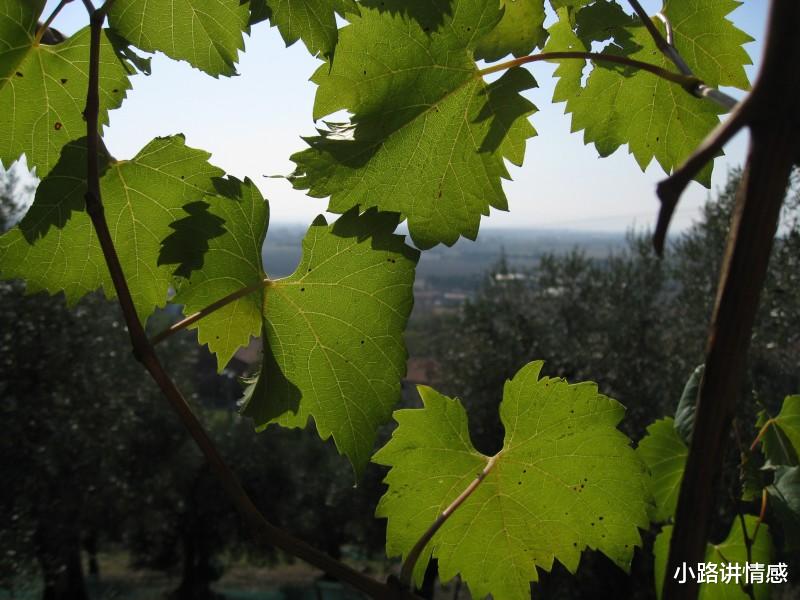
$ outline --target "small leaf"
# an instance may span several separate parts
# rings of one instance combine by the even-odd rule
[[[797,551],[800,547],[800,467],[787,467],[781,466],[776,470],[773,484],[766,488],[769,496],[768,505],[778,518],[783,530],[785,550],[789,552]]]
[[[638,445],[637,452],[649,469],[651,477],[649,482],[652,495],[655,501],[655,509],[652,516],[652,520],[660,522],[670,520],[674,516],[686,461],[688,454],[688,448],[678,434],[671,418],[666,418],[656,421],[647,428],[647,434]]]
[[[718,122],[721,109],[706,100],[695,98],[675,84],[643,71],[596,61],[585,85],[567,97],[566,111],[572,114],[572,131],[584,130],[584,141],[595,145],[600,156],[608,156],[625,143],[643,170],[654,158],[668,174],[687,157]],[[664,13],[673,25],[676,46],[694,72],[710,86],[732,85],[746,89],[748,85],[743,66],[751,62],[741,45],[751,39],[724,17],[739,4],[733,0],[687,0],[665,2]],[[599,1],[580,10],[576,15],[577,35],[583,42],[583,51],[590,49],[593,42],[612,42],[603,52],[647,62],[674,72],[674,66],[656,47],[644,24],[635,17],[628,16],[617,3]],[[698,180],[708,187],[710,180],[711,164],[698,175]],[[564,99],[564,87],[556,93],[555,101]],[[574,68],[565,71],[572,77]],[[551,50],[568,49],[551,46]],[[658,20],[656,26],[664,28]]]
[[[403,236],[393,234],[398,216],[371,210],[359,215],[356,207],[329,226],[321,215],[310,228],[303,242],[303,256],[294,274],[287,278],[269,282],[263,293],[263,320],[264,362],[256,383],[247,392],[244,414],[253,418],[259,430],[274,422],[286,427],[305,427],[309,418],[313,418],[321,439],[333,437],[339,452],[348,456],[357,474],[361,474],[373,449],[378,427],[389,419],[393,407],[400,398],[400,381],[405,373],[407,355],[402,336],[413,304],[412,286],[419,253],[405,245]]]
[[[132,160],[106,163],[101,181],[101,192],[107,221],[139,316],[144,321],[157,306],[163,306],[172,280],[172,268],[157,263],[161,243],[170,233],[169,225],[181,215],[183,206],[214,191],[212,179],[223,175],[222,171],[208,164],[207,153],[187,147],[182,136],[154,139]],[[114,292],[104,258],[85,207],[87,150],[83,139],[66,145],[59,162],[38,187],[33,205],[19,225],[0,237],[0,274],[4,278],[20,277],[26,280],[28,292],[47,291],[53,294],[63,291],[69,303],[74,303],[86,294],[102,287],[110,298]]]
[[[528,55],[536,48],[543,44],[547,36],[547,32],[543,27],[545,17],[544,0],[500,0],[500,4],[504,11],[502,18],[495,28],[480,40],[476,48],[475,58],[491,61],[499,60],[509,54],[518,57]]]
[[[699,365],[692,373],[685,386],[678,404],[675,414],[675,428],[678,433],[686,444],[690,445],[694,423],[698,394],[704,371],[704,365]]]
[[[800,463],[798,459],[798,454],[790,439],[786,435],[781,428],[776,426],[775,422],[768,417],[767,412],[763,410],[758,413],[756,424],[757,429],[760,431],[766,426],[761,436],[761,449],[765,459],[765,467],[770,468],[774,468],[781,465],[796,466]]]
[[[159,51],[176,60],[183,60],[213,76],[234,74],[239,51],[244,49],[243,31],[247,29],[250,16],[248,3],[237,0],[162,0],[158,3],[147,0],[119,0],[112,5],[108,15],[109,23],[114,30],[140,49],[149,52]]]
[[[774,418],[774,423],[784,435],[791,445],[794,452],[794,456],[800,455],[800,395],[793,395],[785,398],[780,413]]]
[[[288,47],[301,38],[311,55],[331,56],[337,43],[338,31],[336,20],[336,14],[343,17],[349,13],[358,14],[360,6],[353,0],[266,0],[266,4],[270,12],[270,20],[273,25],[277,26]]]
[[[311,79],[319,85],[313,114],[317,119],[345,108],[353,114],[352,123],[320,131],[320,136],[306,139],[311,148],[291,157],[297,166],[292,178],[296,188],[308,189],[313,197],[330,196],[329,211],[343,213],[356,204],[399,213],[408,220],[410,234],[418,247],[428,248],[442,242],[451,245],[462,235],[474,240],[482,217],[492,207],[504,210],[508,207],[500,180],[509,178],[504,159],[521,165],[527,139],[536,133],[526,119],[536,108],[519,93],[537,85],[525,69],[512,69],[494,83],[486,84],[479,74],[472,55],[476,42],[493,28],[501,16],[499,5],[481,0],[456,0],[452,14],[444,14],[426,0],[415,0],[406,6],[416,17],[362,5],[360,16],[352,16],[352,23],[340,30],[340,40],[333,61],[320,67]],[[431,13],[428,20],[420,19],[427,9]]]
[[[741,521],[738,517],[734,519],[727,537],[721,544],[707,544],[704,563],[712,563],[718,576],[718,583],[702,583],[700,587],[699,600],[746,600],[750,598],[742,587],[746,565],[758,563],[763,567],[762,573],[766,582],[766,569],[774,554],[774,548],[768,526],[763,523],[756,529],[757,517],[745,514],[744,519],[748,538],[756,536],[751,547],[748,561],[748,553]],[[654,546],[654,573],[657,595],[660,600],[665,576],[674,577],[675,573],[666,573],[669,548],[673,527],[670,525],[663,528],[657,537]],[[741,576],[737,584],[733,578],[726,583],[721,582],[725,564],[739,564]],[[770,595],[768,583],[754,584],[753,589],[756,600],[767,600]],[[697,564],[687,565],[686,578],[690,577],[688,569],[693,569],[695,580],[697,576]]]
[[[86,27],[58,45],[33,44],[32,37],[24,55],[13,70],[0,80],[0,130],[4,131],[0,139],[0,161],[8,165],[25,153],[29,167],[36,167],[38,177],[45,177],[58,161],[64,144],[86,135],[86,124],[83,114],[88,86],[90,28]],[[99,124],[108,124],[108,111],[119,107],[131,86],[128,79],[134,68],[120,59],[106,32],[101,36],[99,93],[100,101]],[[21,54],[15,53],[15,58],[19,59]]]
[[[254,184],[248,179],[243,183],[233,178],[216,182],[217,196],[205,196],[205,202],[183,207],[190,215],[170,225],[176,231],[164,241],[159,263],[172,264],[181,263],[177,273],[189,279],[187,283],[180,286],[173,302],[184,305],[184,313],[188,315],[200,310],[229,295],[249,286],[257,289],[206,316],[191,328],[198,328],[198,340],[217,355],[218,369],[222,370],[239,348],[248,344],[252,336],[259,336],[261,331],[263,291],[261,287],[266,276],[261,265],[261,251],[269,222],[269,207]]]
[[[537,568],[551,570],[555,558],[574,573],[583,549],[598,549],[625,570],[629,567],[634,547],[640,543],[638,528],[647,527],[647,495],[644,467],[617,426],[625,410],[619,403],[598,393],[594,383],[571,385],[560,379],[539,378],[542,362],[534,362],[521,369],[505,386],[500,413],[506,432],[503,448],[491,459],[475,450],[468,434],[467,416],[460,402],[421,385],[419,389],[425,408],[396,411],[398,426],[388,444],[375,455],[374,462],[392,467],[385,480],[390,488],[380,501],[376,514],[387,519],[387,554],[405,556],[444,509],[493,461],[483,481],[432,538],[413,570],[416,582],[420,583],[430,557],[438,558],[440,578],[445,581],[460,573],[476,599],[491,594],[497,600],[530,599],[529,581],[537,579]]]

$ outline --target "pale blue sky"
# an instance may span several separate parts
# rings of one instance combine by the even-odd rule
[[[153,137],[183,132],[189,145],[210,151],[214,164],[239,177],[250,176],[269,200],[273,222],[308,223],[326,208],[327,200],[310,198],[281,179],[266,179],[262,175],[290,173],[293,167],[289,155],[306,147],[299,136],[314,134],[311,112],[316,87],[307,80],[320,62],[310,56],[300,42],[286,49],[277,31],[264,22],[254,27],[238,66],[239,77],[214,79],[184,64],[155,55],[152,76],[137,75],[132,79],[133,89],[120,109],[112,112],[105,139],[112,153],[119,158],[130,158]],[[625,147],[601,160],[592,146],[584,146],[581,133],[570,135],[570,120],[563,112],[563,104],[551,104],[554,65],[536,63],[532,71],[541,87],[527,94],[540,110],[531,119],[539,135],[528,142],[525,165],[521,168],[509,167],[513,180],[504,184],[511,212],[495,211],[482,221],[482,227],[537,227],[597,230],[621,230],[652,225],[659,206],[653,190],[664,174],[654,162],[643,174]],[[760,56],[768,2],[764,0],[747,0],[730,16],[735,23],[758,41],[746,47],[757,66]],[[673,232],[691,224],[708,193],[706,189],[692,183],[676,213]],[[747,143],[746,134],[741,134],[727,147],[727,155],[716,160],[713,186],[723,185],[728,166],[743,163]],[[88,21],[82,2],[72,2],[59,16],[53,25],[69,35]],[[661,6],[660,0],[643,1],[646,10],[654,12]],[[48,0],[45,15],[57,4],[57,0]],[[752,81],[756,67],[747,68]]]

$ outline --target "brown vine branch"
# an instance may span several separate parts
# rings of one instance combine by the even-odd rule
[[[707,163],[715,158],[726,144],[746,125],[750,117],[750,104],[746,100],[739,104],[729,118],[714,129],[683,164],[667,178],[659,182],[656,189],[661,205],[653,238],[654,247],[659,255],[663,254],[667,231],[673,215],[682,194],[688,184]]]
[[[225,462],[189,405],[162,366],[138,318],[126,279],[107,224],[101,199],[98,155],[100,144],[98,128],[99,110],[99,67],[100,41],[107,3],[101,9],[91,11],[91,31],[89,83],[85,113],[87,125],[87,144],[88,150],[86,207],[99,241],[128,329],[135,357],[142,363],[158,386],[205,457],[212,471],[243,518],[259,539],[303,560],[363,592],[374,599],[409,600],[417,598],[408,592],[394,589],[359,572],[295,538],[267,521],[252,501],[230,468]]]
[[[265,279],[258,283],[244,287],[218,300],[196,312],[171,325],[151,338],[150,343],[154,346],[165,340],[174,334],[185,329],[196,322],[229,304],[241,298],[259,290],[270,284],[271,280]]]
[[[768,500],[768,493],[765,487],[762,491],[762,498],[760,512],[754,530],[752,541],[755,543],[760,527],[765,518]]]
[[[769,418],[761,428],[758,433],[756,437],[752,443],[749,448],[750,452],[754,452],[768,430],[775,422],[773,418]]]
[[[61,11],[65,5],[70,3],[74,0],[61,0],[50,15],[43,24],[40,25],[37,30],[34,39],[34,46],[40,43],[43,37],[57,16]]]
[[[692,94],[695,88],[702,83],[697,77],[687,76],[670,71],[656,65],[617,55],[602,53],[570,51],[562,52],[547,52],[521,57],[485,68],[477,73],[482,76],[501,71],[532,62],[566,59],[579,59],[614,63],[636,68],[649,72],[666,80],[680,85]]]
[[[709,525],[715,506],[715,490],[723,460],[728,431],[745,370],[748,347],[788,181],[794,162],[800,154],[800,116],[795,105],[800,89],[795,67],[800,61],[800,38],[796,34],[800,21],[800,4],[795,0],[772,0],[762,68],[747,100],[751,105],[747,123],[751,132],[750,148],[744,173],[738,192],[709,332],[704,373],[696,408],[695,426],[678,501],[666,572],[671,574],[683,563],[695,564],[703,561]],[[663,600],[696,600],[699,587],[694,579],[680,585],[674,578],[665,577]]]
[[[652,20],[637,0],[628,0],[630,4],[648,31],[660,51],[675,64],[676,68],[683,74],[687,76],[693,76],[693,73],[681,56],[673,44],[672,35],[672,29],[668,19],[663,13],[658,13],[657,17],[664,22],[668,32],[668,37],[666,40],[658,30]]]
[[[496,454],[489,459],[485,467],[469,485],[450,505],[446,507],[433,523],[423,534],[414,546],[407,556],[402,566],[400,576],[400,582],[405,589],[410,589],[413,571],[416,564],[423,550],[434,535],[464,501],[471,495],[493,468],[500,454]]]

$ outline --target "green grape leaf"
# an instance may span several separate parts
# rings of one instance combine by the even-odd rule
[[[647,428],[647,434],[638,445],[637,452],[647,466],[650,472],[650,487],[655,503],[655,508],[652,514],[652,520],[661,522],[669,520],[673,517],[677,504],[678,496],[688,453],[688,448],[678,434],[671,418],[666,418],[656,421]]]
[[[311,79],[319,85],[314,106],[315,120],[345,108],[354,115],[350,124],[331,124],[316,137],[305,139],[310,148],[291,157],[297,166],[291,178],[296,188],[307,189],[312,197],[330,197],[329,210],[341,214],[357,204],[399,213],[408,220],[410,235],[419,248],[428,248],[442,242],[451,246],[461,236],[475,239],[482,215],[489,214],[489,208],[508,209],[500,181],[509,177],[503,158],[521,165],[527,139],[536,133],[527,118],[536,108],[519,93],[537,85],[526,69],[511,69],[490,85],[482,80],[471,54],[477,42],[493,28],[502,15],[498,4],[479,0],[454,0],[452,14],[443,14],[438,4],[415,0],[406,7],[415,17],[362,4],[360,16],[353,16],[351,24],[343,28],[333,61],[320,67]]]
[[[765,468],[773,469],[781,465],[796,466],[800,464],[796,451],[793,447],[791,442],[781,430],[780,428],[774,426],[767,415],[766,411],[763,410],[758,413],[756,424],[757,429],[760,431],[769,423],[761,435],[761,449],[765,459]]]
[[[215,190],[211,180],[224,174],[207,163],[208,153],[187,147],[182,136],[154,139],[133,159],[126,161],[106,161],[101,182],[101,192],[107,221],[139,316],[143,320],[158,306],[164,306],[172,275],[172,268],[158,264],[160,244],[170,233],[169,225],[179,217],[183,206]],[[66,144],[59,162],[38,187],[33,205],[19,225],[0,237],[0,277],[26,279],[28,292],[45,290],[53,294],[63,291],[69,303],[73,304],[86,294],[102,287],[110,298],[114,292],[104,258],[85,207],[87,150],[83,139]]]
[[[175,231],[164,242],[159,262],[166,264],[180,264],[176,273],[189,280],[180,286],[172,302],[184,305],[184,313],[188,315],[197,312],[219,300],[249,287],[251,291],[206,316],[191,328],[198,328],[198,340],[217,355],[219,371],[223,369],[239,348],[248,344],[252,336],[260,336],[263,318],[262,311],[263,287],[265,276],[261,262],[261,250],[267,230],[269,218],[269,206],[250,179],[243,182],[231,178],[217,182],[217,195],[184,207],[189,216],[179,220],[171,226]]]
[[[65,144],[86,135],[86,124],[83,115],[88,85],[89,53],[89,28],[84,28],[60,44],[54,45],[33,45],[32,38],[24,56],[0,83],[0,128],[3,132],[0,142],[0,161],[8,165],[26,153],[28,167],[36,167],[38,177],[45,177],[55,165]],[[130,86],[129,77],[133,68],[119,57],[106,32],[101,36],[99,93],[100,99],[99,125],[108,124],[108,111],[120,106]]]
[[[593,143],[601,156],[609,155],[625,144],[643,170],[654,158],[668,174],[687,157],[718,122],[721,109],[706,100],[695,98],[674,84],[645,72],[597,61],[584,86],[567,98],[566,111],[572,114],[572,131],[584,130],[584,143]],[[746,89],[748,84],[743,66],[751,62],[741,45],[751,39],[724,17],[738,5],[734,0],[709,1],[666,1],[664,12],[673,25],[676,46],[694,72],[710,86],[731,85]],[[614,40],[605,52],[651,63],[672,71],[675,67],[658,49],[641,21],[624,13],[617,3],[599,1],[579,11],[576,18],[578,36],[584,43],[582,50],[589,50],[592,41]],[[696,177],[703,185],[710,185],[711,164]],[[563,95],[556,95],[555,101],[563,99]]]
[[[766,488],[769,496],[768,506],[772,509],[778,518],[784,533],[784,542],[786,551],[793,552],[800,549],[800,466],[790,467],[782,466],[777,468],[773,484]]]
[[[45,0],[30,0],[22,2],[18,0],[0,0],[0,89],[4,86],[16,70],[17,65],[22,61],[27,53],[33,46],[39,16],[44,8]]]
[[[545,17],[544,0],[500,0],[500,4],[504,9],[504,14],[497,26],[480,40],[476,48],[475,54],[476,58],[491,61],[496,61],[509,54],[519,57],[527,55],[544,43],[547,33],[543,26]]]
[[[675,428],[681,438],[687,445],[690,444],[694,425],[695,412],[700,385],[704,371],[704,363],[695,368],[686,383],[677,407],[675,414]]]
[[[562,51],[587,51],[587,46],[577,36],[573,29],[573,17],[569,9],[563,8],[557,12],[558,19],[548,30],[548,39],[543,51],[547,52]],[[582,73],[585,67],[585,61],[573,60],[560,61],[554,73],[556,79],[553,98],[553,102],[563,102],[580,93]]]
[[[358,14],[360,6],[353,0],[267,0],[266,3],[271,13],[269,18],[272,24],[278,28],[287,46],[291,45],[301,39],[311,54],[315,55],[331,56],[337,43],[338,31],[336,20],[336,13],[343,17],[349,13]]]
[[[164,0],[157,2],[146,0],[119,0],[111,6],[108,16],[110,26],[123,37],[142,50],[149,52],[159,51],[176,60],[183,60],[213,76],[234,74],[239,51],[244,49],[243,32],[247,29],[250,17],[249,5],[238,0]]]
[[[395,411],[398,426],[389,442],[374,456],[374,462],[392,467],[385,480],[389,488],[377,507],[376,516],[387,518],[387,554],[405,556],[434,521],[480,473],[485,472],[482,482],[434,535],[415,565],[414,578],[420,583],[430,557],[436,557],[443,582],[460,573],[476,599],[491,594],[497,600],[530,599],[529,581],[538,579],[537,568],[551,570],[555,558],[573,573],[585,548],[598,549],[625,570],[629,567],[634,547],[640,543],[639,528],[648,527],[648,499],[644,467],[617,426],[625,409],[616,401],[598,393],[593,383],[571,385],[561,379],[539,378],[542,361],[525,365],[505,387],[499,414],[506,431],[503,448],[491,458],[476,451],[470,439],[466,412],[460,402],[420,385],[424,408]]]
[[[700,583],[699,600],[746,600],[750,598],[741,585],[744,581],[747,562],[761,564],[764,581],[766,581],[766,569],[774,554],[774,548],[768,525],[762,523],[756,532],[757,517],[750,515],[743,515],[748,538],[756,536],[752,543],[749,560],[742,523],[738,517],[734,519],[728,535],[724,541],[719,544],[707,544],[704,564],[712,564],[711,568],[706,567],[706,573],[717,573],[717,582]],[[666,573],[669,548],[673,527],[670,525],[663,528],[656,538],[654,545],[654,575],[658,600],[662,595],[662,589],[665,576],[683,578],[683,573]],[[756,600],[766,600],[770,597],[769,584],[756,582],[752,587]],[[723,583],[723,575],[726,564],[737,565],[740,575],[738,581],[731,577]],[[686,565],[686,576],[698,579],[698,565]],[[694,574],[690,576],[689,568]]]
[[[774,424],[791,444],[791,448],[794,452],[794,456],[800,455],[800,395],[793,395],[785,398],[780,412],[773,420]]]
[[[259,430],[274,422],[286,427],[305,427],[309,418],[313,418],[322,440],[332,436],[339,452],[348,456],[358,476],[362,473],[373,449],[378,427],[389,419],[393,407],[400,398],[400,381],[405,373],[407,355],[403,340],[403,334],[413,302],[412,286],[419,253],[406,245],[403,236],[393,234],[398,222],[398,216],[371,209],[360,215],[356,206],[329,226],[321,215],[311,226],[303,242],[303,256],[294,274],[284,279],[270,281],[263,291],[263,326],[264,358],[260,374],[246,394],[244,414],[253,418]]]

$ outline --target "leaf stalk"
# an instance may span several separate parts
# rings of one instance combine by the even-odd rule
[[[413,570],[421,554],[430,540],[455,511],[477,488],[493,468],[499,457],[499,453],[490,458],[484,468],[462,493],[446,507],[433,523],[423,534],[406,557],[401,568],[400,582],[405,589],[410,589]]]
[[[272,281],[266,278],[255,284],[244,287],[216,301],[170,326],[151,338],[150,343],[154,346],[165,340],[174,334],[189,327],[196,322],[231,303],[254,292],[261,290]]]
[[[38,45],[41,41],[44,35],[65,5],[70,3],[74,0],[61,0],[54,10],[42,25],[40,25],[36,32],[34,39],[34,45]]]

